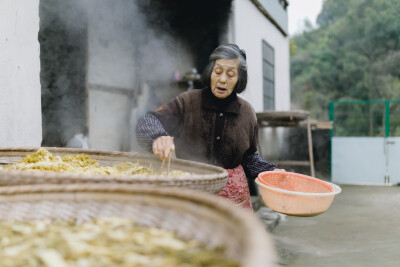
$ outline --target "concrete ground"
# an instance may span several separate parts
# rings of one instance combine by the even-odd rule
[[[387,267],[400,266],[400,186],[365,186],[341,185],[342,193],[336,196],[330,208],[323,214],[313,217],[304,217],[282,216],[278,224],[271,232],[280,257],[279,265],[284,266],[303,267],[317,267],[321,266],[328,267],[349,267],[353,266],[372,267]]]

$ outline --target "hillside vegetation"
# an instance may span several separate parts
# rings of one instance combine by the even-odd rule
[[[317,19],[318,28],[309,30],[291,39],[291,78],[292,104],[293,108],[310,110],[314,119],[325,120],[329,118],[328,105],[330,101],[341,100],[355,100],[400,99],[400,0],[325,0],[322,10]]]

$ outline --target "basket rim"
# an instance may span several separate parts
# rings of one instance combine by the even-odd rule
[[[333,196],[338,194],[341,193],[341,188],[337,185],[329,182],[325,182],[327,183],[334,188],[334,192],[322,193],[310,193],[294,191],[285,190],[280,188],[274,187],[269,186],[261,182],[258,177],[255,179],[255,183],[259,186],[269,190],[290,195],[304,196],[315,197],[322,197]]]
[[[22,170],[0,170],[0,172],[8,173],[18,175],[18,176],[33,175],[50,177],[55,176],[62,178],[66,177],[78,180],[84,178],[95,181],[104,180],[104,178],[111,179],[115,181],[126,182],[130,180],[141,181],[145,182],[150,180],[163,182],[180,181],[206,181],[210,180],[214,181],[225,180],[228,176],[227,170],[221,167],[216,166],[200,162],[192,161],[181,159],[171,159],[171,162],[176,162],[176,163],[192,165],[198,168],[207,168],[216,172],[215,173],[209,174],[195,174],[189,176],[185,175],[163,176],[155,174],[156,175],[121,175],[89,174],[83,174],[55,172],[47,171],[49,172],[41,172],[36,175],[36,171]],[[156,156],[143,154],[135,152],[110,151],[91,149],[80,149],[61,147],[1,147],[0,152],[30,152],[34,153],[40,148],[46,149],[53,153],[74,153],[101,156],[119,157],[117,156],[126,157],[139,156],[145,159],[153,160],[158,159]]]
[[[260,182],[271,187],[278,188],[284,190],[286,190],[274,185],[264,180],[264,176],[268,176],[270,174],[278,174],[276,173],[283,174],[287,174],[292,176],[296,176],[302,179],[304,179],[315,182],[329,189],[330,192],[334,192],[335,190],[335,188],[325,181],[322,180],[317,178],[302,174],[292,172],[280,171],[264,171],[266,172],[259,173],[258,177],[260,181]]]
[[[33,178],[36,177],[45,177],[50,178],[54,177],[61,178],[67,178],[74,180],[79,180],[86,179],[91,181],[96,182],[107,180],[111,180],[117,182],[124,182],[128,183],[131,181],[145,182],[148,181],[175,182],[180,181],[184,182],[193,181],[201,182],[206,181],[218,181],[227,179],[228,173],[225,176],[221,174],[217,176],[213,174],[196,174],[188,176],[189,175],[123,175],[109,174],[111,175],[99,174],[84,174],[74,173],[45,171],[29,170],[0,170],[0,174],[2,173],[16,176],[21,177],[28,176]]]

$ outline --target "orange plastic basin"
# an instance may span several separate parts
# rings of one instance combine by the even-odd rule
[[[266,206],[277,212],[294,216],[315,216],[324,212],[329,208],[336,194],[341,193],[341,188],[336,185],[316,178],[301,174],[289,172],[273,171],[265,172],[259,174],[255,182],[259,186],[262,198]]]

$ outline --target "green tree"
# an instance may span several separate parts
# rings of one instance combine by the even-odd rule
[[[323,8],[317,19],[318,28],[294,37],[291,41],[291,73],[292,105],[296,108],[310,110],[314,119],[328,119],[328,103],[335,100],[354,99],[362,100],[371,99],[400,99],[400,0],[326,0],[323,4]]]

